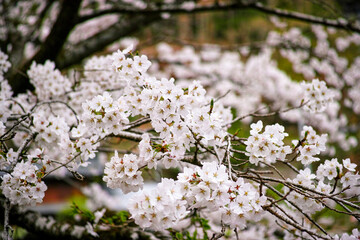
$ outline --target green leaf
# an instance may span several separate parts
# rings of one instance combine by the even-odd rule
[[[179,232],[178,233],[177,231],[175,236],[177,240],[182,240],[183,238],[183,234]]]
[[[208,225],[208,220],[203,218],[200,218],[201,225],[204,230],[210,230],[211,228],[209,224]]]
[[[127,211],[120,211],[117,215],[119,218],[121,222],[126,222],[128,220],[129,214]]]
[[[214,105],[214,101],[212,98],[210,104],[210,109],[208,113],[210,116],[213,110]]]

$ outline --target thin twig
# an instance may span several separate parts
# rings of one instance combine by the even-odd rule
[[[0,140],[1,140],[7,135],[15,128],[19,125],[29,117],[31,116],[29,115],[25,115],[21,117],[23,118],[17,122],[9,129],[4,134],[0,136]]]
[[[59,103],[64,105],[69,109],[71,110],[74,115],[76,119],[77,125],[79,125],[79,120],[76,112],[68,103],[58,100],[53,100],[51,101],[46,101],[38,103],[32,107],[30,111],[33,112],[34,112],[34,110],[42,105],[46,105],[50,104]]]
[[[80,152],[75,155],[75,156],[65,163],[60,165],[61,166],[56,167],[50,171],[45,174],[42,178],[44,178],[50,174],[51,173],[59,169],[59,168],[67,166],[69,164],[74,161],[77,157],[81,155],[81,152]]]

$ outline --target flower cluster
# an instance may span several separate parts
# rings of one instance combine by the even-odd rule
[[[303,82],[302,85],[305,91],[305,95],[304,100],[306,104],[305,107],[308,111],[315,113],[316,112],[323,112],[326,108],[327,104],[332,100],[333,96],[333,95],[330,90],[326,87],[326,83],[324,81],[320,81],[317,79],[313,79],[311,83],[307,83]]]
[[[0,73],[1,77],[5,72],[9,71],[7,70],[11,67],[11,63],[8,60],[8,56],[4,53],[1,51],[0,52]]]
[[[126,82],[123,76],[117,72],[113,70],[112,64],[113,60],[113,55],[107,55],[105,56],[95,56],[89,59],[86,63],[84,67],[84,76],[88,81],[84,82],[80,82],[80,87],[87,90],[86,91],[95,95],[102,94],[105,89],[116,89],[120,87],[124,87]],[[87,99],[90,97],[88,96],[85,98]]]
[[[119,188],[125,193],[138,191],[143,185],[143,179],[141,175],[141,171],[139,171],[140,164],[138,156],[131,154],[125,154],[121,159],[118,155],[117,151],[116,151],[110,162],[106,163],[104,172],[105,176],[103,178],[104,181],[107,182],[107,186],[112,189]]]
[[[241,229],[245,228],[246,224],[246,220],[250,219],[256,221],[260,220],[263,212],[262,207],[260,207],[266,203],[266,196],[259,196],[259,190],[249,183],[245,183],[242,178],[238,178],[236,182],[229,179],[229,176],[224,165],[219,165],[215,162],[203,163],[202,168],[198,167],[194,169],[185,168],[183,173],[179,174],[178,178],[183,194],[189,205],[193,208],[200,208],[205,207],[212,211],[218,211],[222,221],[231,227],[237,227]]]
[[[182,199],[183,195],[182,195],[178,186],[178,183],[171,179],[162,179],[162,182],[158,184],[155,191],[139,193],[132,198],[129,207],[129,209],[131,216],[140,227],[145,228],[150,228],[156,230],[163,230],[169,228],[175,227],[181,219],[182,219],[189,213],[186,209],[186,201]]]
[[[263,124],[260,120],[256,123],[251,124],[251,130],[250,132],[251,136],[245,142],[246,146],[247,156],[250,156],[249,161],[253,164],[258,165],[259,162],[262,161],[269,164],[276,162],[277,159],[284,160],[287,154],[291,153],[292,149],[288,146],[284,146],[283,140],[288,134],[284,132],[284,127],[278,124],[266,126],[263,132]]]
[[[338,159],[334,158],[330,160],[326,160],[323,164],[320,164],[316,172],[318,178],[322,181],[330,181],[334,179],[340,179],[340,182],[343,186],[343,188],[350,186],[350,187],[355,188],[358,180],[359,180],[359,178],[358,174],[354,174],[356,166],[358,166],[355,164],[350,162],[350,159],[344,159],[342,163],[343,164],[339,163]],[[345,174],[344,172],[344,168],[348,170]]]
[[[139,150],[139,157],[143,163],[147,163],[147,167],[150,169],[152,168],[156,168],[157,164],[157,160],[156,156],[157,154],[161,155],[163,153],[162,152],[166,151],[167,147],[168,146],[159,144],[157,145],[152,142],[151,141],[149,134],[145,133],[141,136],[142,140],[140,141],[138,146]],[[163,163],[167,163],[170,164],[171,162],[168,160]],[[165,164],[165,166],[170,166]]]
[[[146,55],[127,57],[127,55],[132,55],[132,51],[133,47],[132,45],[126,49],[122,51],[119,50],[112,55],[113,60],[112,65],[116,71],[120,73],[125,80],[130,84],[130,83],[134,85],[136,84],[143,85],[143,79],[144,75],[147,71],[151,64]]]
[[[193,207],[202,208],[200,207],[206,206],[215,211],[224,206],[230,203],[231,198],[230,193],[230,188],[232,183],[229,179],[229,176],[224,165],[219,165],[215,162],[205,162],[202,167],[196,167],[195,169],[185,168],[183,173],[178,174],[178,181],[180,184],[183,193],[187,200],[189,204],[193,204]]]
[[[127,106],[122,101],[121,96],[118,100],[114,100],[108,92],[105,92],[101,95],[96,96],[89,101],[87,101],[82,106],[84,111],[81,117],[81,123],[78,127],[73,129],[72,132],[73,137],[79,137],[84,135],[95,134],[100,136],[104,136],[108,135],[112,133],[117,135],[123,128],[121,127],[129,122],[128,118],[129,114],[127,111]]]
[[[95,157],[95,153],[97,152],[97,148],[100,144],[98,140],[98,136],[96,135],[94,135],[88,138],[83,137],[78,139],[75,143],[76,144],[73,144],[72,155],[74,155],[74,148],[76,152],[80,152],[82,154],[80,154],[82,161],[86,161]],[[84,166],[87,166],[88,163],[85,163]]]
[[[331,186],[323,183],[324,182],[319,182],[316,187],[315,184],[316,175],[311,173],[311,171],[308,167],[304,170],[300,170],[299,174],[291,181],[294,182],[294,183],[308,188],[313,189],[319,190],[319,192],[326,194],[330,192],[331,190]],[[300,194],[296,192],[292,191],[289,195],[287,199],[293,204],[295,204],[301,208],[306,213],[313,213],[313,212],[321,210],[323,207],[323,205],[313,199],[310,198],[305,195]],[[289,191],[287,188],[285,192]]]
[[[169,79],[163,78],[160,80],[146,76],[146,72],[151,63],[143,56],[126,57],[127,54],[131,54],[130,48],[123,51],[119,51],[113,54],[113,65],[116,71],[122,74],[128,80],[128,85],[125,89],[121,101],[129,107],[126,109],[131,116],[141,115],[150,117],[152,126],[164,141],[160,145],[152,146],[156,153],[156,159],[161,160],[165,167],[175,167],[179,159],[184,157],[185,151],[189,149],[189,145],[199,141],[204,144],[215,145],[223,145],[223,140],[227,133],[223,126],[232,119],[230,109],[225,108],[220,104],[207,105],[211,101],[205,97],[206,91],[199,82],[195,81],[186,89],[182,88],[174,83],[174,79]],[[152,161],[154,166],[157,164]],[[152,159],[144,159],[147,161]]]
[[[293,141],[293,144],[297,147],[299,155],[296,159],[297,161],[301,161],[302,164],[307,165],[311,164],[313,162],[319,161],[320,159],[313,156],[320,154],[320,152],[325,151],[326,147],[327,134],[317,135],[314,129],[310,126],[304,126],[302,131],[301,134],[301,139],[303,140],[297,141]]]
[[[69,138],[68,133],[70,129],[66,122],[64,118],[59,116],[55,117],[56,116],[51,116],[47,117],[44,111],[37,111],[33,116],[33,123],[32,130],[38,133],[36,140],[41,144],[50,144],[54,146],[54,147],[58,145],[57,143]]]
[[[15,204],[23,206],[30,205],[34,205],[42,202],[47,187],[44,182],[40,180],[37,176],[37,167],[31,163],[31,160],[26,162],[21,162],[17,163],[13,170],[12,174],[7,174],[2,177],[1,189],[6,198],[10,200],[11,204]]]
[[[72,85],[70,80],[62,75],[59,70],[55,69],[55,65],[54,62],[46,61],[45,64],[36,64],[34,61],[27,73],[30,79],[30,82],[35,86],[35,90],[37,97],[41,100],[47,100],[62,97],[66,92],[70,91]]]
[[[190,168],[184,168],[184,172],[178,175],[178,180],[163,180],[151,194],[139,194],[134,197],[130,208],[130,212],[136,223],[141,227],[159,230],[175,226],[178,221],[185,217],[188,213],[187,208],[206,208],[213,212],[218,212],[223,222],[232,227],[238,227],[242,229],[246,226],[246,220],[250,219],[255,221],[260,219],[263,212],[262,207],[266,201],[266,196],[259,196],[259,192],[253,185],[246,183],[240,178],[235,182],[229,179],[225,166],[220,166],[215,162],[206,162],[202,167]]]
[[[317,169],[315,174],[311,172],[310,167],[299,171],[299,174],[295,178],[291,180],[294,183],[302,186],[316,191],[322,194],[329,194],[334,192],[338,186],[338,180],[343,185],[341,189],[350,188],[355,192],[359,189],[356,185],[358,184],[358,180],[360,179],[358,174],[354,174],[357,164],[351,163],[350,159],[344,159],[342,164],[335,158],[329,160],[325,160],[324,163],[319,165]],[[300,194],[293,191],[289,193],[288,200],[292,201],[293,205],[295,202],[304,212],[309,213],[313,213],[314,211],[318,211],[324,208],[323,204],[315,199],[309,198],[308,196]],[[348,194],[351,196],[357,195],[350,192]],[[348,172],[343,172],[344,168],[348,170]]]
[[[346,233],[340,236],[340,238],[337,234],[334,239],[337,240],[356,240],[360,238],[360,234],[359,229],[353,229],[351,233],[351,235],[350,235]]]
[[[152,124],[154,128],[166,141],[172,139],[175,134],[180,137],[175,141],[184,143],[189,141],[189,136],[197,135],[199,140],[206,144],[208,141],[210,145],[219,144],[226,134],[222,126],[228,120],[232,118],[229,110],[223,108],[220,104],[216,104],[210,112],[211,107],[206,105],[210,102],[205,97],[206,92],[199,82],[194,81],[187,89],[182,89],[181,87],[174,84],[174,79],[167,79],[163,78],[159,81],[151,79],[145,79],[148,81],[145,89],[140,92],[136,97],[129,100],[131,104],[131,111],[135,114],[149,114],[152,120]]]
[[[6,128],[5,124],[7,120],[10,115],[10,111],[6,111],[4,110],[9,108],[10,102],[7,100],[11,98],[12,94],[11,88],[8,82],[6,81],[4,76],[5,72],[7,72],[11,65],[9,61],[8,60],[8,56],[0,50],[0,109],[3,109],[0,113],[0,135],[4,134]]]
[[[74,142],[70,140],[69,133],[70,128],[63,117],[48,116],[43,110],[41,110],[33,114],[33,125],[30,129],[37,133],[35,140],[41,146],[47,146],[41,152],[44,166],[46,166],[46,171],[50,171],[55,168],[61,163],[64,164],[69,161],[66,165],[68,169],[77,170],[80,164],[82,164],[90,158],[94,158],[95,156],[96,149],[99,145],[97,135],[87,138],[83,137],[78,139]],[[81,161],[79,162],[74,159],[77,154],[80,154]],[[65,173],[57,171],[58,174]],[[55,161],[48,160],[53,158]]]
[[[2,170],[7,168],[12,165],[16,164],[16,162],[18,158],[18,153],[11,148],[10,148],[6,154],[7,155],[4,155],[0,154],[0,169]]]
[[[322,181],[325,178],[329,179],[327,180],[332,180],[338,176],[338,174],[342,172],[343,167],[338,161],[336,158],[331,159],[333,160],[327,160],[322,164],[320,164],[317,170],[317,174]]]

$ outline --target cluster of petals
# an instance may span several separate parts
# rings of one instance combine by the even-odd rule
[[[59,70],[55,68],[55,63],[50,61],[46,61],[45,64],[37,64],[33,62],[30,68],[27,72],[31,82],[34,86],[37,97],[41,100],[46,100],[63,96],[67,92],[71,90],[72,83],[67,77],[63,76]]]
[[[77,139],[75,143],[69,145],[73,145],[72,151],[73,152],[74,151],[73,149],[75,149],[76,152],[80,152],[80,154],[82,161],[86,161],[89,159],[93,159],[95,156],[96,151],[97,153],[97,148],[100,144],[98,140],[98,136],[96,135],[94,135],[90,137],[84,137]],[[87,166],[88,162],[87,162],[82,166]]]
[[[113,59],[112,65],[115,71],[119,73],[129,84],[136,84],[143,85],[143,77],[148,69],[151,65],[151,63],[148,59],[146,55],[137,56],[133,56],[132,53],[133,45],[130,45],[129,47],[122,51],[119,50],[112,55],[112,61]]]
[[[358,240],[360,237],[360,233],[359,229],[353,229],[350,235],[347,233],[342,234],[341,236],[337,235],[334,236],[334,239],[337,240]]]
[[[142,136],[142,140],[140,141],[138,146],[139,150],[139,157],[140,161],[144,164],[146,164],[149,169],[158,167],[157,166],[157,160],[162,157],[164,158],[164,156],[161,156],[162,154],[161,148],[164,152],[167,147],[160,144],[158,146],[154,146],[154,145],[150,138],[149,134],[145,133]]]
[[[314,113],[317,112],[323,112],[330,101],[332,100],[333,96],[332,92],[328,89],[325,82],[324,81],[320,81],[317,79],[313,79],[311,83],[309,83],[303,82],[302,85],[305,91],[304,102],[307,104],[303,107],[307,110]]]
[[[194,169],[185,168],[183,173],[179,174],[178,180],[181,184],[182,191],[191,208],[200,208],[205,207],[213,212],[217,211],[221,217],[222,222],[233,228],[237,227],[241,229],[246,228],[246,221],[249,220],[257,221],[261,219],[263,211],[262,207],[265,203],[267,198],[259,195],[259,190],[249,183],[245,183],[242,178],[238,178],[236,182],[230,179],[228,174],[224,165],[219,166],[217,162],[207,162],[203,164],[202,168],[198,167]]]
[[[315,130],[310,126],[304,126],[301,132],[300,137],[301,135],[301,140],[299,141],[293,141],[293,144],[298,147],[297,148],[299,156],[295,159],[298,161],[301,161],[302,164],[307,165],[311,164],[313,162],[319,161],[320,159],[313,156],[317,155],[326,150],[326,146],[325,146],[327,139],[327,134],[317,135]]]
[[[186,88],[182,88],[174,83],[174,79],[161,78],[160,80],[147,76],[146,72],[150,64],[146,57],[140,56],[129,57],[131,47],[123,51],[119,51],[113,54],[113,65],[116,71],[124,75],[129,80],[121,98],[126,107],[127,112],[133,116],[141,115],[150,117],[151,123],[155,130],[163,140],[162,147],[157,152],[156,157],[162,161],[163,165],[167,168],[177,166],[177,160],[182,159],[190,144],[200,141],[204,144],[215,145],[221,145],[226,134],[226,130],[223,126],[232,119],[230,109],[224,107],[220,104],[209,105],[210,100],[205,97],[206,91],[199,82],[195,81]]]
[[[187,202],[183,199],[183,195],[180,190],[179,183],[171,179],[164,178],[157,186],[156,189],[149,192],[140,192],[134,195],[129,206],[129,211],[136,224],[143,228],[149,228],[155,230],[163,230],[174,227],[190,212],[186,210]]]
[[[1,189],[6,198],[10,200],[11,204],[25,206],[30,205],[34,205],[42,202],[47,187],[44,182],[40,180],[37,176],[37,167],[31,163],[31,160],[26,162],[21,162],[17,163],[13,170],[11,174],[7,174],[2,177]]]
[[[220,165],[216,162],[205,162],[202,167],[190,168],[184,168],[184,172],[178,175],[178,180],[163,179],[162,181],[152,193],[139,193],[132,199],[132,203],[129,210],[136,223],[141,227],[162,230],[173,226],[189,213],[185,209],[206,208],[213,212],[217,212],[221,218],[222,222],[232,227],[238,227],[242,229],[246,226],[246,220],[260,220],[262,216],[263,210],[261,206],[265,204],[267,197],[259,195],[259,190],[249,183],[245,183],[240,177],[236,182],[230,180],[225,166]],[[172,203],[170,207],[169,203]]]
[[[66,122],[64,118],[59,116],[55,117],[56,116],[49,116],[48,118],[44,111],[39,111],[34,114],[33,115],[33,124],[32,129],[33,131],[38,133],[36,140],[41,143],[50,144],[55,143],[55,145],[63,139],[65,139],[69,138],[68,133],[70,128],[69,127]]]
[[[315,185],[316,175],[312,173],[310,169],[308,168],[307,168],[303,170],[300,170],[298,175],[293,179],[292,180],[293,183],[318,191],[324,194],[328,194],[331,190],[331,185],[327,184],[326,184],[321,181],[317,183],[317,186]],[[300,194],[294,191],[291,191],[288,195],[287,199],[294,204],[295,204],[301,208],[306,213],[312,213],[316,211],[320,211],[324,206],[320,203],[317,201],[306,196],[307,195]]]
[[[261,161],[270,164],[276,162],[277,159],[284,160],[287,154],[291,153],[291,149],[290,146],[285,146],[283,140],[288,134],[284,131],[284,127],[278,124],[270,125],[266,126],[263,131],[263,124],[261,120],[257,122],[250,125],[251,129],[249,138],[245,141],[247,154],[246,154],[249,158],[250,163],[257,165]]]
[[[0,154],[0,169],[4,170],[10,166],[15,164],[18,158],[18,153],[12,148],[10,148],[6,154],[7,155]]]
[[[343,168],[342,164],[339,163],[337,158],[334,158],[330,160],[324,160],[326,161],[322,164],[320,164],[317,170],[317,174],[320,179],[328,178],[326,179],[331,180],[332,180],[338,176],[338,174],[342,172]]]
[[[229,109],[225,109],[217,103],[210,112],[209,100],[205,98],[206,91],[199,82],[195,81],[189,85],[186,90],[174,84],[174,79],[168,79],[162,78],[161,80],[149,79],[146,86],[131,102],[133,111],[139,111],[135,113],[148,113],[152,120],[152,124],[155,130],[166,140],[170,140],[175,135],[179,136],[176,142],[186,143],[190,140],[194,141],[193,136],[197,134],[197,138],[205,144],[209,143],[210,145],[217,144],[221,141],[226,134],[222,126],[231,114]]]
[[[141,171],[139,169],[140,162],[138,157],[134,154],[126,154],[122,157],[119,157],[116,150],[114,155],[109,162],[105,164],[104,175],[103,180],[106,182],[108,187],[113,189],[120,188],[124,193],[135,192],[142,188],[143,184],[143,179],[141,175]]]
[[[11,65],[11,64],[8,60],[8,56],[0,50],[0,109],[6,109],[10,106],[10,102],[6,100],[11,99],[12,93],[11,88],[8,82],[5,78],[4,74],[7,72]],[[10,111],[1,111],[0,114],[0,135],[3,135],[5,132],[6,126],[5,126],[7,119],[10,115]]]
[[[329,160],[325,160],[325,162],[319,165],[317,169],[314,173],[308,168],[303,169],[305,170],[300,170],[298,175],[294,179],[290,180],[295,184],[314,190],[322,194],[329,194],[335,191],[336,187],[342,186],[341,190],[349,187],[352,189],[358,189],[357,185],[359,180],[360,180],[359,175],[354,173],[357,165],[355,163],[351,163],[350,159],[343,159],[342,164],[335,158]],[[312,213],[316,211],[319,211],[325,207],[319,202],[305,195],[300,194],[294,191],[288,193],[288,199],[300,207],[304,212],[308,213]],[[349,170],[345,173],[345,169]],[[288,191],[289,189],[285,190]]]
[[[122,102],[122,98],[115,100],[112,97],[109,92],[105,92],[101,95],[97,95],[89,101],[87,101],[82,105],[83,109],[83,113],[80,121],[80,125],[72,130],[72,137],[78,137],[90,134],[95,134],[99,136],[103,136],[108,135],[112,133],[117,134],[123,129],[122,126],[129,122],[128,117],[127,106]]]
[[[330,160],[325,160],[324,164],[320,164],[316,171],[317,177],[321,180],[326,181],[324,180],[330,181],[334,179],[340,179],[340,183],[342,184],[343,188],[349,187],[358,189],[357,186],[359,178],[359,175],[356,173],[355,175],[355,168],[358,166],[354,163],[351,163],[350,159],[344,159],[341,164],[337,158],[334,158]],[[345,169],[347,170],[345,173]]]
[[[0,75],[2,75],[6,72],[7,72],[10,67],[11,67],[11,63],[8,61],[8,57],[5,53],[0,50]]]
[[[95,157],[96,148],[99,147],[98,136],[94,135],[90,137],[81,137],[74,142],[70,140],[69,133],[70,128],[63,117],[51,115],[47,117],[47,114],[43,111],[39,111],[33,114],[33,123],[32,130],[37,133],[35,141],[44,149],[41,151],[43,162],[48,172],[55,168],[61,163],[65,164],[67,162],[67,167],[75,171],[82,164],[85,166],[84,162],[91,158]],[[75,161],[74,159],[76,154],[80,153],[81,161]],[[53,159],[57,161],[51,161],[48,159]],[[62,172],[56,172],[59,174]]]

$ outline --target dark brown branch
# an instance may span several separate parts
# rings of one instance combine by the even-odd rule
[[[87,39],[75,45],[70,46],[65,46],[63,53],[58,56],[56,60],[56,65],[61,69],[68,67],[72,65],[81,62],[85,58],[90,56],[99,51],[103,50],[107,46],[117,40],[123,37],[128,36],[148,25],[156,21],[161,19],[160,15],[156,14],[152,14],[151,16],[137,16],[126,19],[116,23],[106,29]]]
[[[37,39],[39,42],[38,38],[40,34],[39,33],[39,29],[40,29],[42,24],[44,21],[49,9],[53,5],[54,1],[48,0],[46,0],[45,6],[44,7],[41,11],[37,19],[37,20],[34,25],[33,25],[31,30],[29,34],[27,35],[31,38],[30,40],[34,42],[38,42],[34,40]]]
[[[47,60],[51,60],[54,61],[59,54],[69,34],[74,27],[77,21],[78,15],[78,11],[82,0],[63,0],[61,7],[60,12],[50,32],[45,41],[41,44],[41,48],[39,50],[34,56],[33,58],[29,59],[25,62],[19,67],[20,72],[26,72],[29,68],[32,62],[43,63]],[[9,76],[9,81],[14,93],[24,92],[28,89],[33,89],[28,79],[18,73],[14,73]]]
[[[269,14],[287,18],[306,22],[310,23],[323,25],[325,26],[332,27],[340,29],[348,30],[360,33],[360,26],[359,22],[352,22],[347,20],[343,18],[334,19],[330,19],[322,17],[315,16],[298,12],[291,11],[264,6],[262,3],[256,2],[257,3],[250,4],[250,8]]]
[[[291,19],[302,21],[315,24],[319,24],[340,29],[350,30],[356,32],[360,33],[360,24],[357,22],[352,22],[342,18],[334,19],[325,18],[302,13],[298,12],[275,8],[268,7],[259,2],[253,2],[239,1],[231,4],[219,5],[216,4],[204,6],[198,6],[191,9],[187,9],[179,7],[154,9],[146,9],[124,8],[119,7],[107,9],[95,12],[94,13],[82,16],[78,19],[79,23],[98,17],[109,14],[120,14],[147,15],[156,13],[160,13],[164,12],[173,14],[186,13],[194,13],[203,12],[218,11],[235,10],[252,9],[257,10],[261,12]]]
[[[302,214],[311,222],[319,229],[325,234],[328,235],[328,233],[315,221],[295,203],[286,198],[286,196],[290,193],[291,189],[290,190],[287,194],[283,195],[281,193],[271,186],[267,184],[264,185],[274,192],[280,197],[286,199],[286,201],[292,205],[294,207]]]
[[[56,21],[53,26],[51,31],[42,45],[40,49],[33,58],[29,62],[35,61],[39,63],[43,63],[46,59],[55,60],[63,46],[70,32],[76,24],[78,15],[78,11],[82,0],[63,0],[62,2],[61,9]]]
[[[282,216],[277,212],[274,210],[270,208],[268,208],[264,209],[276,217],[289,225],[290,225],[299,230],[307,233],[311,236],[314,236],[321,239],[332,239],[329,237],[320,235],[312,231],[305,228],[298,224],[292,222]]]

